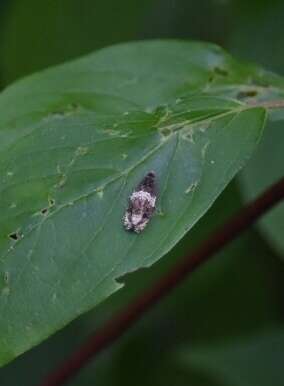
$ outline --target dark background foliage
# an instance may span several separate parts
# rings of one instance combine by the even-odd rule
[[[266,230],[256,228],[249,231],[198,272],[146,317],[119,342],[83,371],[70,385],[77,386],[107,385],[118,386],[127,385],[202,386],[281,386],[284,382],[280,357],[284,355],[283,264],[280,258],[281,250],[270,237],[266,237]],[[178,38],[211,41],[222,46],[239,58],[248,61],[254,61],[280,73],[284,71],[284,38],[283,31],[284,5],[282,0],[200,0],[145,0],[141,1],[125,0],[48,0],[43,2],[36,0],[1,0],[0,5],[0,81],[2,89],[17,78],[114,43],[131,40],[155,38]],[[213,229],[244,203],[245,178],[233,181],[202,220],[164,259],[148,270],[142,270],[126,277],[126,286],[98,308],[75,321],[62,331],[0,370],[0,386],[36,386],[44,375],[74,349],[99,325],[117,309],[173,265],[178,258],[189,251]],[[267,151],[272,151],[263,174],[269,174],[269,162],[274,160],[272,146],[276,145],[279,139],[275,133],[275,124],[269,124],[267,132],[274,131],[273,142]]]

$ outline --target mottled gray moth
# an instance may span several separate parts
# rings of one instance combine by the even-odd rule
[[[135,189],[132,193],[129,198],[129,202],[128,207],[123,218],[123,223],[126,230],[131,231],[138,233],[142,232],[145,228],[153,214],[155,210],[156,198],[156,177],[154,172],[150,171],[142,180]]]

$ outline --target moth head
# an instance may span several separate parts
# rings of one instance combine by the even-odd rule
[[[149,177],[153,179],[156,177],[154,176],[156,176],[154,171],[150,171],[147,175]]]

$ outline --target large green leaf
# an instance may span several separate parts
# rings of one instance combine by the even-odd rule
[[[243,98],[248,89],[257,88],[262,100],[269,92],[267,84],[274,86],[283,84],[283,80],[250,66],[245,66],[237,63],[216,46],[201,43],[165,42],[154,41],[121,45],[106,49],[84,58],[35,75],[17,83],[4,91],[0,97],[0,168],[1,172],[0,267],[0,363],[5,363],[45,338],[74,318],[102,301],[123,285],[116,280],[126,273],[152,264],[170,250],[206,211],[226,185],[249,158],[260,137],[266,114],[262,107],[251,107]],[[122,226],[122,218],[130,192],[149,170],[155,170],[159,185],[158,207],[156,215],[142,234],[137,235],[126,232]]]

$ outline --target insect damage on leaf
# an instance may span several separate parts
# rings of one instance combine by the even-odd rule
[[[125,214],[123,218],[123,223],[126,230],[131,231],[138,233],[142,232],[145,228],[153,214],[155,210],[156,196],[156,189],[155,174],[152,170],[143,178],[129,198],[129,204]]]

